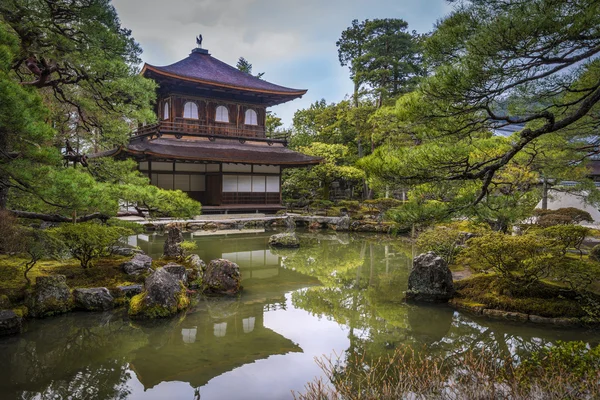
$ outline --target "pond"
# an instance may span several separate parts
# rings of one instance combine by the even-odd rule
[[[267,244],[270,233],[258,232],[213,236],[186,236],[199,244],[197,252],[202,259],[228,258],[241,266],[243,294],[237,299],[201,299],[184,315],[168,320],[142,324],[129,320],[124,310],[107,313],[74,313],[54,318],[28,322],[26,334],[0,340],[0,398],[5,399],[199,399],[291,399],[291,390],[302,391],[305,384],[323,374],[313,358],[324,356],[342,357],[365,351],[372,355],[384,354],[400,344],[427,345],[427,351],[458,353],[468,348],[485,347],[519,356],[558,340],[582,340],[596,345],[599,341],[596,334],[582,330],[557,329],[478,318],[443,306],[408,305],[402,301],[415,248],[403,240],[383,236],[327,232],[314,233],[300,232],[302,248],[294,250],[270,250]],[[162,253],[163,236],[152,234],[133,237],[129,241],[156,258]]]

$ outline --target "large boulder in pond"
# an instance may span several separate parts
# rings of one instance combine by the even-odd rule
[[[106,287],[99,287],[97,288],[78,288],[73,290],[74,303],[76,308],[91,311],[103,311],[111,309],[114,307],[114,298]]]
[[[185,286],[172,274],[163,268],[159,268],[145,279],[145,291],[133,297],[130,301],[129,312],[129,316],[134,319],[143,319],[166,318],[174,315],[188,307],[190,303]]]
[[[126,274],[131,275],[138,275],[147,272],[151,270],[152,259],[150,256],[143,254],[135,254],[132,259],[121,264],[121,267]]]
[[[181,247],[181,243],[183,242],[183,237],[182,233],[180,229],[176,227],[171,227],[168,231],[166,240],[165,241],[163,249],[163,253],[164,257],[171,258],[178,258],[183,257],[184,253]]]
[[[300,246],[300,242],[297,236],[294,232],[288,232],[284,233],[281,233],[273,235],[269,238],[269,245],[275,247],[292,248],[296,248]]]
[[[412,300],[430,302],[446,302],[454,296],[455,290],[453,284],[452,275],[445,260],[438,256],[433,252],[428,252],[415,257],[413,261],[413,266],[409,276],[408,285],[408,290],[406,293],[406,298]]]
[[[0,336],[16,334],[20,333],[22,329],[22,318],[17,315],[14,311],[10,310],[0,310]]]
[[[239,266],[234,262],[224,259],[215,259],[210,262],[203,273],[202,280],[202,286],[204,293],[218,295],[236,295],[241,289],[241,276]]]
[[[51,276],[45,276],[37,277],[35,286],[32,293],[28,297],[26,302],[31,315],[38,318],[50,316],[67,312],[72,308],[72,300],[70,290],[66,283],[66,277],[63,275],[53,275]]]

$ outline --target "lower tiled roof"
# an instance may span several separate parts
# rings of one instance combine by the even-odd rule
[[[238,140],[218,139],[211,141],[206,138],[189,140],[162,137],[157,139],[147,140],[135,140],[126,146],[114,150],[93,154],[91,158],[107,156],[115,156],[123,152],[135,155],[142,155],[154,158],[175,159],[199,161],[235,163],[290,166],[307,166],[321,163],[321,158],[313,157],[291,150],[276,142],[270,145],[266,142],[259,142],[249,141],[242,143]]]

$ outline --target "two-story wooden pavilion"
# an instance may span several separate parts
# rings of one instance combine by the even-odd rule
[[[165,189],[180,189],[202,203],[204,212],[247,211],[273,211],[281,208],[281,173],[284,168],[308,166],[318,164],[321,160],[288,149],[286,138],[266,137],[265,125],[267,107],[283,103],[301,97],[307,91],[280,86],[252,76],[214,58],[206,49],[195,48],[187,58],[168,66],[160,67],[145,64],[141,73],[146,77],[154,80],[159,84],[156,109],[159,122],[155,125],[139,127],[133,134],[128,145],[96,156],[134,157],[138,162],[140,170],[150,178],[152,184]]]

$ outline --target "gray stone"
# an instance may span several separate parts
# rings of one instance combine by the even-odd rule
[[[163,249],[163,253],[164,257],[178,258],[183,257],[183,250],[180,245],[183,241],[183,237],[182,233],[180,229],[176,227],[171,227],[168,231],[167,237],[165,241]]]
[[[0,336],[16,334],[20,333],[22,329],[22,318],[21,318],[11,310],[0,310]]]
[[[191,254],[187,259],[187,261],[191,267],[198,270],[202,272],[206,269],[206,265],[204,261],[196,254]]]
[[[163,267],[166,271],[175,276],[177,279],[185,284],[187,284],[187,272],[185,267],[181,265],[174,263],[169,263]]]
[[[129,275],[138,275],[146,272],[151,270],[152,258],[144,254],[136,254],[131,260],[124,262],[121,266],[124,272]]]
[[[75,305],[77,308],[90,311],[102,311],[112,309],[114,306],[114,299],[107,288],[103,287],[97,288],[78,288],[73,290],[73,294]]]
[[[37,277],[35,286],[32,294],[28,297],[26,301],[32,316],[37,317],[44,317],[67,312],[72,308],[71,294],[70,290],[66,283],[66,277],[62,275],[47,276]]]
[[[330,227],[335,230],[338,231],[346,231],[350,229],[351,220],[349,216],[345,215],[336,219],[330,223]]]
[[[141,293],[142,293],[144,287],[140,284],[134,284],[136,285],[118,286],[117,288],[124,296],[129,298]]]
[[[238,293],[241,289],[241,275],[239,270],[239,266],[235,263],[225,259],[215,259],[209,263],[202,277],[202,287],[204,292],[208,294],[220,294],[233,295]]]
[[[296,227],[296,224],[294,220],[291,216],[287,216],[287,218],[285,218],[285,225],[287,228],[289,233],[295,231]]]
[[[129,247],[113,247],[109,249],[110,251],[113,255],[128,256],[132,256],[136,254],[145,254],[142,250]]]
[[[292,232],[283,233],[272,235],[269,239],[269,245],[274,247],[278,247],[295,248],[300,246],[300,242],[296,234]]]
[[[408,290],[406,294],[407,299],[412,300],[431,302],[446,302],[453,297],[455,292],[452,279],[452,275],[446,263],[443,259],[432,252],[427,252],[416,257],[413,261],[413,266],[409,276],[408,285]]]
[[[145,291],[130,300],[129,317],[136,319],[142,319],[163,318],[171,316],[186,308],[189,304],[189,299],[184,288],[176,277],[163,268],[159,268],[145,279]]]

